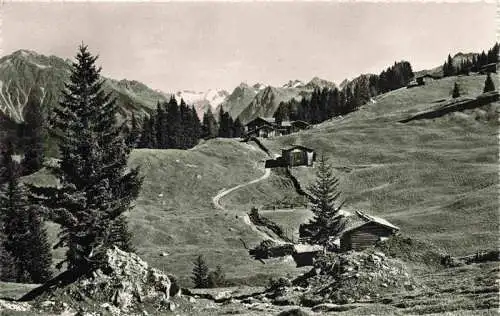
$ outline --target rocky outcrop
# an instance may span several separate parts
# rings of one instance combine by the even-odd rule
[[[180,288],[172,282],[168,275],[157,269],[151,267],[136,254],[125,252],[117,248],[106,250],[103,263],[98,269],[94,269],[82,274],[74,271],[68,271],[62,274],[38,288],[33,290],[20,299],[22,301],[35,300],[39,302],[48,301],[65,302],[71,305],[101,306],[106,309],[117,309],[121,311],[134,310],[144,302],[155,302],[161,305],[167,305],[171,295],[175,295],[180,292]]]

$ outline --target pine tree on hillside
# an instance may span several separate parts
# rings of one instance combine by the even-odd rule
[[[214,138],[218,136],[218,124],[210,108],[211,107],[209,107],[203,118],[202,137],[205,139],[209,139]]]
[[[138,147],[138,143],[141,136],[141,132],[140,129],[139,124],[134,113],[132,113],[130,130],[128,134],[127,141],[127,145],[132,148]]]
[[[460,92],[459,87],[456,81],[454,84],[454,85],[452,93],[452,97],[455,98],[459,97],[460,96]]]
[[[129,230],[127,220],[124,215],[119,215],[113,222],[110,228],[110,232],[109,237],[111,243],[115,245],[119,248],[124,251],[130,252],[134,252],[135,249],[132,243],[132,235]]]
[[[193,105],[191,108],[190,119],[190,124],[192,125],[192,129],[193,133],[192,136],[192,143],[190,148],[196,146],[201,138],[202,138],[202,125],[197,112]]]
[[[163,105],[159,102],[158,101],[157,106],[155,120],[155,129],[154,129],[156,133],[154,136],[156,140],[156,144],[154,148],[158,148],[162,149],[169,148],[167,145],[167,119],[165,110]]]
[[[5,245],[6,237],[3,233],[4,229],[2,224],[0,221],[0,229],[1,227],[0,234],[0,281],[7,282],[16,282],[17,270],[14,259],[11,253],[5,250],[4,243]]]
[[[103,82],[100,77],[100,69],[95,64],[97,57],[92,56],[85,45],[80,45],[69,80],[66,86],[59,106],[54,109],[51,132],[58,140],[60,163],[50,168],[51,172],[59,182],[59,186],[50,188],[31,186],[32,198],[50,212],[52,220],[62,227],[56,247],[67,247],[66,258],[63,262],[68,262],[68,269],[75,269],[82,273],[100,263],[101,255],[116,243],[117,237],[112,235],[112,229],[121,214],[130,209],[132,201],[137,197],[142,180],[139,176],[137,168],[129,169],[126,164],[131,150],[126,143],[122,125],[118,125],[116,119],[118,108],[112,96],[103,92]]]
[[[194,267],[192,273],[193,274],[191,278],[195,286],[195,288],[207,288],[208,286],[208,279],[209,269],[202,255],[200,255],[195,259],[194,263],[193,261]]]
[[[300,231],[301,237],[309,237],[311,243],[320,244],[326,244],[329,238],[337,235],[343,228],[343,220],[340,214],[341,204],[337,203],[340,193],[338,190],[339,181],[334,175],[332,171],[332,166],[328,163],[327,158],[322,155],[319,161],[316,173],[316,180],[309,188],[310,193],[315,197],[312,203],[312,210],[314,217],[309,223],[301,226]]]
[[[155,144],[156,134],[154,127],[155,124],[153,119],[152,118],[148,118],[146,117],[143,121],[143,123],[140,138],[138,144],[138,148],[155,148]]]
[[[166,142],[166,148],[178,148],[179,144],[179,137],[181,126],[181,115],[178,103],[173,95],[170,100],[166,106],[166,129],[167,133]]]
[[[14,152],[12,144],[9,144],[6,150],[2,152],[3,172],[6,182],[1,186],[0,195],[0,209],[1,221],[5,238],[3,241],[3,247],[5,251],[9,253],[15,265],[15,281],[26,283],[41,283],[47,281],[51,276],[51,265],[52,259],[50,246],[48,242],[48,238],[38,208],[32,207],[28,204],[26,194],[22,186],[19,182],[20,171],[20,167],[17,162],[13,160],[12,156]]]
[[[244,133],[244,127],[242,123],[240,122],[239,118],[236,118],[233,125],[233,137],[238,138],[242,137],[242,136]]]
[[[488,73],[486,78],[484,87],[483,91],[484,93],[492,91],[495,91],[495,86],[490,73]]]
[[[21,163],[22,167],[22,174],[25,175],[33,173],[42,168],[44,157],[44,118],[38,96],[33,92],[29,94],[27,105],[25,108],[25,121],[24,125],[25,129],[24,133],[27,140],[25,144],[25,150],[24,157]]]

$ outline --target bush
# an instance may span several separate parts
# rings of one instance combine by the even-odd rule
[[[210,271],[208,275],[208,287],[211,288],[222,287],[227,286],[227,281],[225,277],[225,274],[220,265],[218,265],[215,271]]]

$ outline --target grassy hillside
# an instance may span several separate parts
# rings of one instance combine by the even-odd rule
[[[255,147],[230,139],[215,139],[201,144],[190,150],[156,150],[142,149],[133,151],[130,158],[130,166],[140,166],[144,181],[140,195],[133,210],[128,214],[130,226],[134,236],[133,241],[140,256],[153,265],[177,276],[185,286],[189,286],[193,260],[200,254],[204,255],[209,266],[213,268],[221,264],[228,278],[238,283],[265,284],[270,276],[282,275],[288,272],[297,273],[293,263],[280,263],[265,265],[249,256],[240,239],[244,240],[248,245],[258,244],[262,239],[243,222],[240,211],[232,211],[224,212],[214,208],[212,204],[212,197],[220,191],[257,178],[263,174],[264,153]],[[30,177],[32,181],[42,184],[50,184],[51,180],[43,171]],[[56,229],[55,225],[50,225],[51,236],[55,239]],[[55,256],[60,258],[64,252],[58,251]]]
[[[498,201],[497,197],[498,175],[498,135],[498,103],[466,113],[454,113],[437,119],[415,121],[404,124],[397,121],[416,112],[435,106],[437,101],[449,98],[454,81],[458,81],[462,89],[462,95],[473,97],[481,93],[485,75],[470,76],[452,77],[432,82],[424,86],[410,89],[400,89],[375,98],[375,103],[367,104],[358,111],[341,118],[322,123],[310,130],[288,136],[265,140],[264,144],[276,152],[286,145],[298,143],[311,147],[328,156],[333,164],[339,168],[337,173],[342,182],[341,188],[347,203],[347,208],[361,209],[373,214],[380,215],[400,226],[403,232],[436,244],[454,254],[472,253],[479,248],[493,248],[497,246],[498,221]],[[294,172],[305,185],[314,178],[314,168],[295,168]],[[345,171],[342,167],[348,167],[351,171]]]

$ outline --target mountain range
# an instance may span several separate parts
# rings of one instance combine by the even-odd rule
[[[134,112],[139,118],[154,111],[158,102],[168,101],[173,95],[179,102],[181,98],[189,105],[193,105],[201,119],[209,107],[215,115],[221,107],[235,119],[238,117],[243,124],[258,116],[272,116],[281,102],[287,102],[293,98],[300,100],[311,95],[314,89],[327,87],[332,88],[336,87],[335,83],[316,77],[312,78],[308,83],[295,79],[287,82],[280,86],[272,86],[261,83],[256,83],[251,85],[244,82],[237,86],[231,93],[221,89],[211,89],[207,91],[199,91],[185,90],[168,93],[153,89],[138,81],[125,79],[119,80],[104,77],[104,90],[113,94],[116,98],[120,108],[120,114],[124,117],[128,117]],[[68,80],[71,70],[71,61],[55,56],[47,56],[28,50],[19,50],[11,54],[0,58],[0,112],[15,122],[21,122],[23,118],[23,112],[28,100],[28,96],[33,95],[39,98],[43,108],[47,111],[57,103],[61,92],[64,87],[64,82]],[[351,80],[344,80],[338,87],[342,88],[358,80],[366,80],[369,75],[362,75]],[[458,53],[453,58],[454,62],[459,63],[465,58],[472,58],[473,54],[466,54]],[[435,73],[442,72],[442,67],[437,67],[429,71]]]
[[[113,94],[119,105],[121,116],[127,117],[134,113],[139,117],[150,114],[156,107],[157,103],[167,101],[173,96],[180,102],[181,97],[189,105],[193,105],[201,119],[209,107],[215,112],[222,108],[230,113],[233,118],[240,117],[241,121],[245,122],[256,116],[271,116],[282,101],[288,101],[293,98],[300,99],[309,96],[315,88],[335,87],[335,83],[316,77],[306,83],[299,80],[291,80],[281,86],[275,87],[259,83],[252,84],[242,83],[231,92],[220,89],[211,89],[207,91],[201,91],[183,90],[169,93],[153,89],[142,83],[134,80],[117,80],[110,78],[104,77],[104,90]],[[18,50],[9,55],[0,58],[0,110],[4,117],[8,117],[15,122],[22,122],[24,109],[30,95],[39,98],[42,108],[47,111],[57,104],[65,82],[69,79],[72,61],[55,56],[46,56],[30,50]]]

